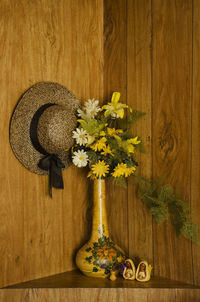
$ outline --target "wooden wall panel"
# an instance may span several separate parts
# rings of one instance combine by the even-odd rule
[[[200,165],[199,129],[199,100],[200,2],[196,0],[125,0],[108,1],[98,0],[62,0],[58,1],[40,0],[30,1],[0,0],[0,78],[1,90],[0,125],[1,137],[0,160],[1,167],[0,178],[0,287],[73,269],[74,265],[73,259],[75,252],[87,239],[90,233],[90,225],[91,185],[86,178],[85,172],[72,166],[64,171],[65,191],[54,190],[52,200],[47,195],[47,177],[36,175],[26,170],[14,157],[9,144],[9,120],[14,107],[21,94],[30,86],[39,81],[56,81],[66,86],[82,101],[92,98],[106,101],[110,98],[113,91],[120,91],[122,101],[147,114],[134,130],[142,136],[147,150],[147,155],[136,155],[140,165],[138,171],[143,175],[156,177],[169,171],[167,181],[183,192],[183,198],[189,202],[191,192],[191,210],[196,213],[195,222],[199,222],[200,216],[199,199]],[[154,263],[154,274],[189,282],[200,284],[199,273],[200,248],[181,238],[177,239],[174,231],[168,222],[161,226],[152,225],[151,215],[142,203],[136,199],[133,183],[128,181],[128,191],[111,185],[107,186],[107,202],[109,225],[111,236],[131,257],[138,256]],[[110,299],[118,297],[115,292],[104,295]],[[151,299],[145,294],[141,299]]]
[[[126,102],[127,93],[126,88],[126,55],[127,51],[126,26],[126,1],[122,0],[118,0],[114,1],[110,0],[105,0],[104,3],[104,100],[109,101],[114,91],[119,91],[121,94],[121,101]],[[128,254],[128,225],[127,190],[112,184],[107,184],[107,203],[109,227],[112,239]]]
[[[136,174],[148,177],[151,177],[152,173],[151,142],[151,1],[132,0],[128,0],[127,10],[128,16],[127,20],[128,24],[127,33],[127,86],[128,104],[134,109],[141,111],[146,112],[146,116],[134,127],[133,134],[141,136],[147,152],[146,154],[136,153],[136,158],[139,164]],[[133,179],[130,179],[128,183],[128,197],[129,241],[129,251],[130,257],[139,257],[142,259],[147,259],[151,264],[153,260],[152,249],[152,219],[149,212],[138,198],[137,198]]]
[[[153,129],[153,169],[154,177],[168,173],[168,177],[166,181],[173,185],[182,192],[184,200],[190,202],[190,170],[191,148],[191,97],[192,65],[192,1],[188,0],[171,0],[167,1],[155,0],[152,2],[153,12],[153,43],[152,74],[153,80],[152,87],[153,113],[152,117]],[[154,268],[157,275],[163,276],[182,281],[193,282],[191,244],[190,242],[181,238],[177,239],[174,231],[169,223],[158,227],[154,225]]]
[[[53,190],[53,200],[47,196],[47,178],[33,174],[25,169],[14,156],[9,145],[9,120],[12,112],[21,94],[30,86],[39,81],[56,81],[66,86],[79,98],[83,101],[92,97],[101,98],[103,86],[103,2],[90,0],[77,1],[65,0],[57,1],[41,0],[31,1],[4,0],[0,2],[0,39],[1,43],[0,52],[0,62],[1,66],[0,77],[1,90],[0,95],[1,104],[0,113],[0,125],[1,137],[0,160],[2,168],[0,174],[0,286],[14,283],[56,273],[74,268],[73,257],[76,250],[88,235],[87,222],[85,216],[88,205],[88,186],[85,173],[72,167],[64,171],[65,190]]]
[[[191,172],[191,209],[194,214],[193,220],[199,225],[199,231],[200,229],[200,204],[199,200],[200,192],[200,67],[199,69],[200,61],[200,1],[196,0],[193,3],[193,92],[192,115],[192,127],[191,131],[192,143],[192,151],[191,156],[192,160],[191,165],[192,165]],[[200,260],[200,247],[194,244],[193,245],[193,258],[194,280],[194,284],[200,284]]]

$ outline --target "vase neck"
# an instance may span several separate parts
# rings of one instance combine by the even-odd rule
[[[106,204],[105,185],[105,180],[103,179],[96,179],[98,180],[94,180],[93,191],[93,214],[92,233],[91,238],[95,240],[96,239],[104,236],[103,235],[107,236],[105,237],[109,237],[108,227],[107,220]]]

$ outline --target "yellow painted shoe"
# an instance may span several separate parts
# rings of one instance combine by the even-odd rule
[[[127,259],[126,261],[125,259],[125,267],[123,273],[123,278],[127,280],[135,280],[135,266],[132,260],[131,259]]]
[[[148,265],[147,261],[141,261],[138,266],[136,272],[136,280],[141,282],[145,282],[150,280],[151,276],[152,265]]]

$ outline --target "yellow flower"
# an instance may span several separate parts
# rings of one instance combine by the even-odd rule
[[[92,165],[91,168],[91,169],[93,173],[96,177],[100,177],[105,176],[105,174],[109,172],[109,165],[105,165],[107,164],[103,161],[100,161],[99,159],[98,163]]]
[[[105,147],[106,149],[106,144],[104,143],[108,140],[104,137],[102,137],[102,138],[95,143],[95,144],[90,146],[90,148],[94,150],[95,151],[100,151],[104,149]]]
[[[142,142],[139,140],[138,141],[138,136],[135,137],[127,140],[128,144],[129,143],[136,145]]]
[[[128,108],[129,107],[125,104],[119,102],[120,97],[120,93],[118,92],[114,92],[112,95],[112,97],[111,102],[110,102],[102,107],[102,110],[105,110],[104,114],[106,118],[107,117],[110,115],[113,117],[117,118],[120,117],[122,119],[124,116],[124,108]]]
[[[126,146],[125,144],[125,149],[127,149],[128,153],[134,153],[135,149],[133,145],[127,142]]]
[[[121,164],[118,164],[115,168],[113,173],[112,174],[113,177],[118,177],[123,176],[127,177],[131,175],[136,169],[134,166],[130,167],[127,167],[127,165],[123,163],[119,163]]]
[[[126,168],[124,171],[124,176],[127,177],[131,175],[136,169],[133,165],[132,167]]]
[[[109,145],[105,147],[101,153],[102,155],[106,155],[109,154],[113,156],[114,154],[113,153],[114,151],[110,149],[110,146]]]
[[[106,135],[105,131],[101,131],[99,135],[101,136],[105,136]]]
[[[86,176],[92,180],[95,180],[96,178],[96,177],[91,170],[87,173],[89,174]]]
[[[119,129],[111,128],[107,128],[108,135],[113,136],[120,133],[123,133],[123,130]]]
[[[124,149],[128,154],[133,153],[134,153],[135,149],[134,145],[136,145],[142,142],[138,140],[138,135],[137,137],[126,140],[128,141],[122,142],[122,146]]]
[[[122,140],[118,135],[114,135],[114,139],[115,138],[117,142],[119,147],[123,148],[125,152],[129,155],[132,153],[134,153],[135,148],[134,147],[130,142],[127,141],[129,140],[123,141]]]
[[[124,175],[124,172],[127,167],[126,164],[122,163],[118,164],[114,169],[114,172],[112,174],[113,177],[119,177]]]

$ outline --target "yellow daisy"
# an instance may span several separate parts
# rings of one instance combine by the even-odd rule
[[[87,175],[87,177],[91,179],[91,180],[95,180],[96,178],[96,177],[91,170],[90,170]]]
[[[127,167],[127,165],[123,163],[119,163],[121,164],[118,164],[115,168],[113,173],[112,174],[113,177],[118,177],[123,176],[127,177],[131,175],[136,169],[134,166],[130,167]]]
[[[130,176],[133,172],[135,172],[136,169],[135,166],[131,166],[133,167],[126,168],[124,171],[124,176],[126,177]]]
[[[105,165],[107,164],[103,161],[100,161],[99,159],[98,163],[92,165],[91,168],[91,169],[93,173],[96,177],[102,177],[102,176],[104,177],[109,171],[109,165]]]
[[[104,143],[108,140],[104,137],[102,137],[102,138],[92,145],[89,147],[95,151],[100,151],[104,149],[105,147],[106,149],[106,144]]]
[[[127,167],[126,164],[122,163],[118,164],[114,169],[114,172],[112,174],[113,177],[119,177],[124,175],[124,171]]]

